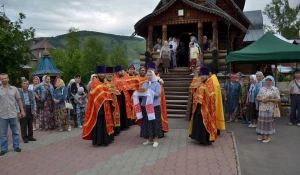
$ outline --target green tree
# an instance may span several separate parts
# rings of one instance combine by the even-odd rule
[[[69,57],[73,57],[71,56],[78,50],[80,50],[80,43],[81,45],[80,36],[79,29],[72,27],[68,30],[68,33],[66,35],[66,42],[67,42],[66,46],[66,50]]]
[[[124,69],[128,66],[128,62],[126,53],[125,52],[120,46],[121,45],[115,45],[112,52],[110,56],[110,62],[109,62],[111,66],[121,65]]]
[[[21,26],[26,18],[25,14],[19,12],[19,19],[15,22],[11,22],[7,23],[0,13],[0,71],[9,75],[11,84],[17,85],[17,79],[19,79],[21,73],[20,70],[23,65],[27,65],[30,60],[30,46],[34,37],[35,30],[31,27],[31,28],[25,30],[21,30]]]
[[[271,19],[271,22],[276,31],[285,37],[289,39],[292,39],[299,38],[300,23],[299,19],[300,5],[299,3],[295,8],[291,8],[288,0],[272,0],[272,2],[266,6],[263,12],[264,14],[268,16],[269,19]]]
[[[82,58],[80,62],[80,68],[82,76],[83,81],[88,82],[90,78],[90,76],[95,70],[97,65],[107,65],[107,59],[108,55],[106,51],[102,42],[94,37],[88,37],[85,43],[84,44],[82,54],[83,54]]]

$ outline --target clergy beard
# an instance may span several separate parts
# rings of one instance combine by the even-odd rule
[[[208,76],[204,75],[205,76],[200,76],[201,81],[204,83],[208,80]]]
[[[103,83],[105,78],[106,77],[98,76],[99,81]]]
[[[147,74],[143,73],[139,75],[142,77],[146,77],[144,76]]]

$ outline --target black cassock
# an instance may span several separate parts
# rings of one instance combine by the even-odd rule
[[[202,104],[198,103],[194,114],[192,130],[192,134],[190,135],[191,139],[193,139],[199,142],[204,145],[211,145],[211,141],[209,141],[209,137],[210,135],[207,131],[205,126],[203,122],[203,119],[202,114],[200,108],[201,110],[201,105]]]
[[[114,134],[108,135],[107,129],[106,126],[106,121],[104,108],[104,104],[103,104],[100,109],[97,116],[97,120],[96,124],[93,129],[92,132],[93,137],[92,144],[95,145],[107,145],[112,142],[114,141]]]
[[[121,130],[128,129],[131,125],[132,127],[132,120],[127,118],[126,107],[125,95],[124,94],[122,90],[120,97],[119,95],[119,97],[121,102],[120,107],[120,120]]]

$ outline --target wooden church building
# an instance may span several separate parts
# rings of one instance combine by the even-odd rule
[[[217,50],[219,54],[218,60],[219,70],[225,73],[227,69],[224,63],[224,60],[227,54],[231,51],[239,50],[250,44],[260,38],[263,34],[263,20],[261,11],[254,11],[244,12],[245,0],[161,0],[156,7],[153,12],[139,20],[134,26],[136,34],[146,39],[147,47],[152,48],[156,43],[156,39],[161,37],[162,41],[167,41],[169,37],[176,37],[186,44],[187,46],[190,40],[190,36],[196,36],[200,45],[202,46],[203,40],[203,36],[207,36],[207,38],[212,40],[213,45],[212,49]],[[231,70],[235,72],[240,71],[244,73],[250,73],[256,70],[256,65],[251,65],[243,66],[242,71],[239,65],[233,65]],[[204,64],[212,64],[212,51],[204,52]]]

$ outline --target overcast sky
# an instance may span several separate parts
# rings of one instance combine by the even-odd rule
[[[85,30],[124,35],[131,35],[134,31],[134,24],[140,19],[146,15],[151,13],[160,0],[5,0],[1,0],[0,3],[5,4],[5,11],[7,16],[14,22],[18,17],[18,12],[24,12],[28,18],[24,21],[23,28],[27,28],[32,27],[36,29],[36,36],[39,37],[45,36],[47,37],[65,34],[70,27],[75,27],[81,30]],[[272,0],[247,0],[244,11],[257,10],[263,10],[266,4],[270,3]],[[291,6],[295,6],[299,0],[289,0]],[[267,17],[264,17],[264,22],[269,24]]]

